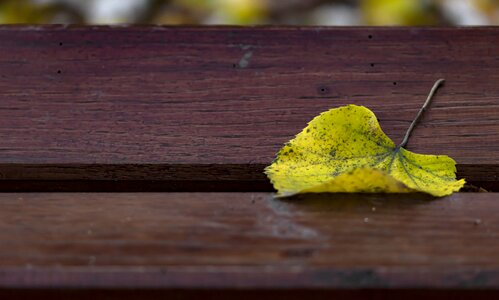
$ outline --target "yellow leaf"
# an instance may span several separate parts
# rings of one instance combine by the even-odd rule
[[[411,26],[420,25],[430,25],[435,24],[438,20],[438,16],[434,13],[435,9],[435,4],[427,1],[411,0],[365,0],[360,2],[360,8],[365,22],[369,25],[385,25],[383,26],[392,25],[390,26],[399,25]]]
[[[348,105],[324,112],[312,120],[305,129],[279,151],[275,161],[264,170],[278,192],[278,196],[287,196],[299,193],[316,192],[377,192],[396,193],[420,191],[436,196],[444,196],[460,189],[464,184],[464,179],[455,180],[455,161],[446,155],[428,155],[416,154],[396,145],[382,130],[373,112],[366,107],[353,105]]]

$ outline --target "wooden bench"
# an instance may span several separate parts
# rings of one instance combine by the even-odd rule
[[[499,198],[497,194],[499,167],[499,27],[453,28],[123,27],[1,26],[0,33],[0,171],[0,299],[167,299],[299,299],[497,299],[499,295]],[[300,131],[314,116],[327,109],[351,103],[365,105],[376,113],[385,132],[398,143],[437,78],[447,79],[412,136],[407,149],[421,153],[446,154],[457,160],[458,176],[490,193],[458,193],[438,200],[421,194],[395,195],[308,195],[289,200],[273,199],[271,186],[262,171],[282,145]]]

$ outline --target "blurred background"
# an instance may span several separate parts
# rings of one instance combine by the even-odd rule
[[[28,23],[37,24],[55,23],[62,24],[113,24],[128,23],[151,24],[227,24],[241,25],[262,24],[303,25],[455,25],[499,25],[499,0],[347,0],[342,1],[322,0],[282,0],[278,1],[262,0],[85,0],[0,0],[0,24]]]

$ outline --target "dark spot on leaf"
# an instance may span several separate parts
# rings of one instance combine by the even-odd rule
[[[368,35],[368,38],[371,39],[372,39],[373,36],[372,35]]]
[[[397,85],[397,82],[393,82],[393,85]]]

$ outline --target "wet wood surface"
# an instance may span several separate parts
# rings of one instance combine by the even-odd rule
[[[273,158],[279,148],[296,134],[316,115],[330,108],[352,103],[369,107],[376,113],[384,130],[395,142],[399,143],[436,78],[446,78],[446,84],[438,92],[430,109],[412,135],[408,148],[419,153],[448,154],[458,162],[458,176],[490,186],[496,182],[499,172],[499,121],[499,29],[495,27],[461,28],[385,28],[173,27],[125,27],[1,26],[0,32],[0,173],[3,179],[12,180],[16,184],[0,187],[4,190],[47,189],[56,186],[51,181],[60,181],[61,190],[92,190],[80,181],[101,181],[103,190],[120,190],[132,186],[144,191],[150,188],[145,182],[155,180],[182,187],[187,186],[204,186],[210,181],[222,182],[230,190],[251,190],[256,181],[263,191],[271,189],[261,171]],[[116,180],[138,181],[146,184],[115,185]],[[170,184],[158,184],[156,189],[177,186]]]
[[[499,201],[496,193],[459,193],[438,200],[422,194],[394,195],[319,194],[301,196],[285,200],[274,199],[270,193],[1,193],[0,202],[0,295],[26,295],[26,289],[34,289],[50,294],[50,289],[56,288],[65,295],[76,288],[94,292],[101,291],[108,296],[121,290],[135,290],[136,298],[155,291],[159,294],[179,292],[195,297],[220,291],[219,297],[253,297],[257,291],[272,291],[263,295],[296,299],[296,295],[325,296],[346,293],[345,297],[374,296],[381,290],[392,290],[397,292],[383,294],[389,298],[398,295],[440,295],[438,291],[447,291],[462,292],[466,299],[489,299],[499,287]]]
[[[323,110],[351,103],[368,106],[375,112],[385,133],[399,143],[436,78],[447,79],[407,145],[414,152],[451,155],[457,162],[458,176],[490,190],[497,190],[499,170],[499,54],[499,29],[495,27],[460,28],[130,27],[0,26],[0,191],[20,191],[24,193],[0,193],[0,299],[288,299],[497,299],[499,295],[499,202],[497,193],[460,193],[437,200],[421,194],[395,195],[310,195],[284,200],[272,199],[272,189],[262,172],[280,147]],[[77,191],[81,193],[39,193],[35,191]],[[106,191],[110,193],[84,193],[80,191]]]
[[[255,298],[259,291],[272,291],[258,296],[296,299],[297,295],[315,297],[338,295],[350,299],[384,296],[393,299],[400,296],[448,296],[460,290],[467,299],[488,299],[499,286],[499,202],[495,193],[459,193],[438,200],[422,194],[394,195],[317,194],[301,196],[285,200],[274,199],[270,193],[2,193],[0,200],[0,295],[40,296],[32,290],[49,295],[55,287],[61,295],[82,297],[92,292],[105,298],[116,293],[121,297],[138,299],[148,293],[159,298],[168,294],[189,297],[207,296]],[[128,295],[127,289],[136,291]],[[81,294],[74,290],[85,290]],[[442,295],[437,291],[450,293]]]

